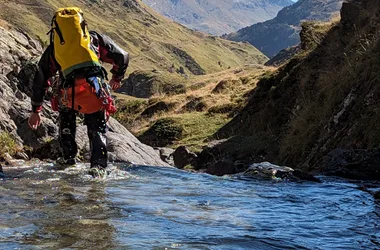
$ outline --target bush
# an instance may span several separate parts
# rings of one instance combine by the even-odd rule
[[[162,91],[164,94],[171,95],[182,94],[186,93],[186,86],[184,84],[180,83],[165,83],[161,85]]]
[[[210,108],[209,107],[208,113],[213,114],[225,114],[233,112],[237,109],[237,105],[233,103],[229,103],[225,104],[214,106]]]
[[[181,139],[183,134],[183,127],[175,119],[169,118],[163,118],[158,120],[144,133],[138,137],[140,141],[151,146],[158,147],[164,147],[171,144],[175,141]]]
[[[132,125],[141,112],[145,109],[147,105],[147,101],[143,100],[139,100],[137,99],[135,100],[122,100],[117,102],[117,106],[118,110],[114,115],[113,117],[117,120],[123,125],[129,129]]]
[[[7,153],[12,156],[18,151],[18,147],[15,140],[14,139],[8,132],[4,131],[3,131],[1,132],[0,133],[0,157],[3,158],[4,158],[5,154],[7,154]]]

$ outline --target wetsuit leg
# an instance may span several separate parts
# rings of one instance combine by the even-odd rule
[[[65,160],[70,159],[75,159],[78,150],[77,145],[75,140],[76,132],[76,111],[75,111],[71,109],[65,108],[59,111],[59,140],[63,157]]]
[[[89,140],[90,144],[91,152],[91,167],[98,167],[107,168],[107,162],[108,156],[107,158],[106,137],[107,127],[106,122],[105,111],[101,111],[91,114],[85,114],[85,123],[87,126]]]

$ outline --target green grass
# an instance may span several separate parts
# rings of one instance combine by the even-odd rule
[[[226,115],[222,114],[217,114],[211,115],[205,112],[197,112],[193,113],[187,113],[177,116],[172,116],[175,118],[179,118],[178,121],[184,129],[183,133],[182,138],[178,143],[180,145],[186,145],[192,150],[196,151],[200,151],[207,143],[207,139],[212,135],[225,124],[230,120]]]
[[[4,158],[5,155],[8,154],[11,156],[12,156],[18,152],[18,146],[16,142],[13,137],[9,134],[9,132],[2,131],[1,133],[0,131],[0,158]]]
[[[133,133],[137,136],[142,136],[160,119],[170,118],[183,128],[181,136],[168,146],[175,148],[179,146],[186,146],[195,151],[199,151],[207,144],[207,140],[217,131],[234,117],[245,104],[247,100],[246,93],[253,89],[263,72],[268,72],[274,68],[253,66],[249,66],[242,68],[236,68],[208,75],[200,76],[191,76],[187,79],[183,78],[181,83],[186,87],[186,93],[154,96],[148,99],[140,99],[117,94],[119,111],[114,116]],[[212,93],[216,86],[225,79],[232,85],[222,90],[223,93]],[[153,108],[158,102],[165,110],[158,108],[155,112]],[[149,144],[149,137],[147,133],[143,138],[145,143]],[[153,145],[159,143],[156,137],[149,133],[154,139]],[[150,109],[149,116],[142,116],[141,114]],[[205,107],[201,109],[197,108],[197,102]]]

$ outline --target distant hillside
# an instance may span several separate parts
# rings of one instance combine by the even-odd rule
[[[284,7],[294,3],[290,0],[238,0],[233,1],[229,0],[142,0],[147,4],[162,14],[184,25],[193,29],[203,31],[211,34],[215,34],[219,35],[236,31],[242,28],[252,24],[265,21],[275,17],[278,12]]]
[[[186,74],[202,74],[220,71],[232,67],[255,63],[264,63],[267,59],[262,53],[252,46],[246,43],[237,43],[206,35],[202,33],[192,31],[156,13],[146,6],[139,0],[68,0],[63,3],[67,6],[77,5],[83,9],[90,28],[107,34],[116,41],[131,54],[132,60],[129,71],[140,70],[168,70],[173,64],[176,69],[183,67]],[[52,15],[55,9],[63,6],[62,2],[57,0],[42,1],[38,0],[7,0],[0,2],[0,19],[4,19],[15,26],[24,30],[29,34],[37,36],[43,41],[47,41],[49,28]]]
[[[343,0],[299,0],[299,1],[290,6],[286,7],[278,13],[278,15],[273,19],[262,23],[258,23],[240,30],[234,33],[222,37],[234,41],[247,41],[252,44],[269,57],[271,57],[275,55],[283,49],[296,45],[300,42],[299,35],[298,35],[301,29],[300,24],[304,21],[314,20],[323,21],[328,21],[334,13],[337,13],[341,7]]]

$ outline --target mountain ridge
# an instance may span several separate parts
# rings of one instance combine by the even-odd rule
[[[111,0],[107,1],[101,0],[67,0],[64,5],[74,5],[82,8],[90,29],[96,30],[109,36],[128,52],[132,55],[129,71],[140,70],[161,70],[166,71],[172,68],[183,68],[186,74],[204,74],[221,71],[231,67],[235,67],[247,64],[264,63],[267,59],[262,53],[249,44],[232,42],[198,32],[193,31],[166,18],[153,11],[139,0]],[[36,0],[9,0],[0,2],[0,19],[4,19],[16,27],[24,30],[29,34],[39,38],[43,42],[47,42],[48,38],[46,34],[50,29],[51,18],[55,10],[62,6],[61,2],[57,0],[40,1]],[[222,67],[219,62],[223,62]]]
[[[212,34],[220,35],[236,31],[239,29],[249,25],[271,19],[284,7],[294,3],[289,0],[237,0],[233,1],[223,0],[173,0],[143,0],[143,2],[162,14],[190,28],[206,32]]]
[[[274,56],[283,49],[296,45],[300,42],[299,33],[301,29],[301,23],[305,21],[327,21],[333,17],[333,15],[339,13],[340,8],[343,0],[299,0],[299,1],[281,10],[276,17],[270,20],[240,29],[239,31],[222,36],[223,38],[235,41],[246,41],[252,44],[269,57],[273,57]]]

